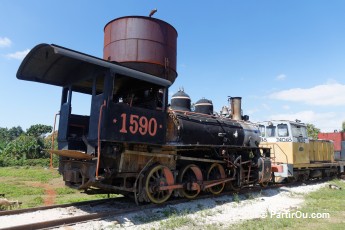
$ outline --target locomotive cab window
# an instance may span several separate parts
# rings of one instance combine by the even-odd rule
[[[305,126],[297,125],[291,125],[292,136],[294,137],[298,137],[307,138],[307,133],[306,128]]]
[[[275,137],[276,135],[276,126],[272,125],[270,125],[266,127],[266,133],[267,137]]]
[[[278,137],[285,137],[289,136],[289,133],[287,124],[279,124],[277,125],[278,133]]]
[[[164,100],[165,88],[154,84],[136,79],[119,76],[121,77],[115,77],[114,81],[114,85],[112,99],[113,103],[122,103],[131,107],[135,107],[153,110],[164,111]]]
[[[260,136],[263,137],[265,137],[265,126],[263,125],[259,125]]]

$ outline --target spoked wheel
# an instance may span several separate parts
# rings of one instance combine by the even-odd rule
[[[186,166],[179,171],[178,179],[178,183],[181,184],[185,184],[184,188],[180,189],[179,191],[181,196],[191,199],[195,198],[200,192],[200,186],[195,183],[200,182],[203,180],[202,173],[200,169],[200,168],[193,164],[191,164]],[[192,189],[193,186],[193,182],[195,186],[196,185],[198,186],[193,188]]]
[[[145,186],[146,194],[149,199],[151,202],[159,204],[164,202],[169,199],[172,193],[173,189],[160,190],[160,187],[172,185],[174,184],[174,179],[173,175],[171,171],[168,167],[161,165],[156,165],[151,168],[148,171],[145,178]]]
[[[223,167],[223,166],[217,163],[215,163],[211,165],[207,173],[207,180],[216,180],[223,179],[226,177],[224,168]],[[213,194],[218,194],[222,192],[225,186],[225,183],[222,183],[209,188],[208,190]]]

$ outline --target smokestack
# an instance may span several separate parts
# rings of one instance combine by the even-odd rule
[[[241,109],[241,99],[243,98],[239,97],[230,97],[231,109],[231,115],[232,119],[237,120],[242,120]]]

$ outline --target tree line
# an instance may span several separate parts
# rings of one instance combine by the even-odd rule
[[[50,154],[44,150],[52,148],[52,144],[51,140],[52,136],[52,127],[50,126],[39,124],[30,126],[25,132],[20,126],[9,128],[11,129],[0,127],[0,166],[15,166],[32,165],[36,165],[49,166]]]

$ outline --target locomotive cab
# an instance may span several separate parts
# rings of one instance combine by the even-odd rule
[[[104,141],[150,142],[150,137],[155,136],[156,140],[151,140],[152,143],[164,143],[164,135],[160,130],[164,128],[166,123],[164,113],[166,105],[165,101],[167,89],[164,86],[148,83],[142,80],[129,77],[123,75],[109,74],[99,76],[63,87],[60,114],[59,130],[58,141],[60,150],[79,150],[91,155],[96,155],[95,148],[99,139],[98,129],[101,128],[100,138]],[[91,104],[90,113],[86,115],[73,114],[73,95],[80,92],[91,95],[91,102],[85,102]],[[89,83],[90,88],[80,88],[79,85],[86,85]],[[102,109],[102,118],[99,117]],[[136,140],[132,138],[135,136]]]

